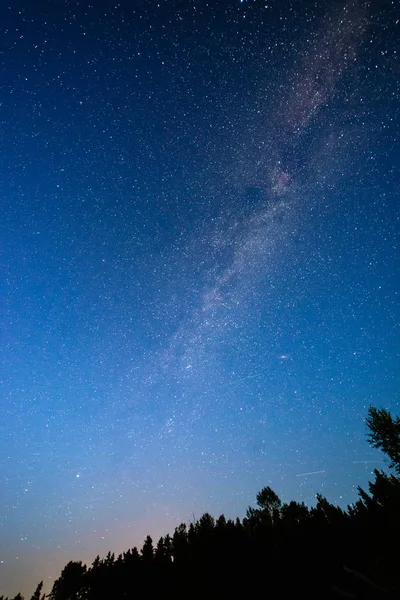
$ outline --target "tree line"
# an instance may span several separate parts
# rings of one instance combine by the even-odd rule
[[[374,480],[370,482],[368,492],[358,487],[358,500],[344,510],[318,494],[313,508],[295,501],[284,503],[270,487],[263,488],[256,497],[256,507],[249,507],[244,519],[231,520],[222,515],[216,519],[207,513],[192,523],[178,525],[171,537],[168,533],[155,543],[148,535],[140,551],[136,547],[116,556],[110,552],[103,558],[97,557],[89,567],[79,561],[69,561],[48,595],[42,594],[43,582],[39,584],[30,600],[125,600],[137,598],[303,598],[352,598],[357,599],[400,598],[400,417],[394,418],[387,410],[370,407],[367,419],[369,443],[384,452],[389,461],[389,472],[374,469]],[[13,600],[24,600],[19,593]],[[2,596],[0,600],[10,600]]]

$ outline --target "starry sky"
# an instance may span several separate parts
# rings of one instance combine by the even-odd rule
[[[68,559],[92,562],[96,555],[140,545],[148,532],[155,538],[206,512],[242,517],[260,489],[268,484],[286,501],[297,499],[312,504],[318,491],[343,507],[356,499],[356,485],[366,485],[373,468],[384,466],[381,455],[367,447],[364,420],[369,404],[397,410],[399,263],[398,259],[400,48],[399,12],[395,2],[280,0],[80,0],[9,0],[0,6],[0,251],[0,383],[0,594],[31,593],[42,578],[48,590]]]

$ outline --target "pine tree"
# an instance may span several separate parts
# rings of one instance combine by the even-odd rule
[[[372,446],[383,451],[387,455],[390,460],[390,467],[394,469],[400,476],[400,417],[393,418],[389,411],[385,409],[378,409],[372,406],[370,406],[366,422],[369,429],[368,440]]]
[[[70,561],[64,568],[59,578],[55,581],[51,592],[49,596],[50,600],[75,600],[78,598],[78,594],[83,585],[83,578],[87,570],[86,565],[83,565],[82,562]]]
[[[144,544],[141,550],[142,558],[143,562],[147,564],[151,564],[153,560],[154,556],[154,550],[153,543],[152,539],[150,535],[148,535],[145,540]]]
[[[41,594],[43,586],[43,581],[41,581],[38,585],[33,595],[32,594],[31,600],[43,600],[45,597],[45,595],[41,596]]]

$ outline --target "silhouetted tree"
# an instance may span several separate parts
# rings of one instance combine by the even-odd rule
[[[264,513],[268,514],[273,524],[277,524],[280,517],[280,513],[281,501],[278,495],[268,486],[267,486],[258,493],[256,497],[257,503],[260,508]]]
[[[208,512],[188,526],[182,524],[176,528],[172,538],[168,534],[160,538],[155,549],[151,537],[147,536],[139,554],[136,547],[115,557],[110,551],[104,559],[97,556],[89,569],[80,562],[69,562],[55,582],[49,600],[127,600],[145,595],[150,598],[162,596],[170,598],[256,597],[261,588],[267,597],[293,598],[302,596],[310,599],[333,598],[332,594],[359,599],[390,597],[391,591],[400,589],[399,553],[400,525],[400,478],[394,474],[376,470],[367,492],[359,488],[359,499],[345,510],[331,503],[322,494],[317,494],[315,506],[309,508],[302,502],[293,501],[283,504],[277,494],[269,487],[264,487],[257,495],[257,508],[249,507],[243,520],[233,521],[222,515],[215,520]],[[391,461],[391,466],[399,472],[399,455],[400,422],[386,411],[370,407],[368,421],[370,443],[385,452]],[[44,600],[41,582],[30,600]],[[23,600],[18,594],[14,600]]]
[[[300,525],[305,524],[310,514],[308,507],[303,502],[299,503],[295,501],[291,501],[290,503],[282,505],[280,511],[281,519],[285,526],[291,528],[296,527]]]
[[[43,586],[43,581],[41,581],[38,585],[34,593],[31,598],[31,600],[44,600],[45,596],[45,594],[41,595],[42,590]]]
[[[124,564],[129,570],[133,570],[137,568],[140,561],[140,555],[137,548],[135,547],[131,549],[130,549],[122,554]]]
[[[218,530],[222,530],[227,526],[227,522],[225,516],[224,514],[220,515],[216,521],[216,527]]]
[[[273,512],[279,510],[281,505],[281,501],[277,494],[268,486],[267,486],[258,493],[256,497],[257,503],[261,510],[267,511],[272,517]]]
[[[110,551],[109,551],[104,561],[105,566],[108,568],[112,567],[114,565],[115,559],[115,554]]]
[[[383,451],[390,458],[390,467],[394,469],[400,476],[400,417],[393,418],[389,411],[385,409],[378,409],[372,406],[368,410],[368,416],[366,420],[367,425],[370,431],[368,435],[368,442],[374,447]]]
[[[84,576],[87,570],[86,565],[83,565],[81,561],[78,562],[70,561],[63,570],[59,579],[55,581],[51,592],[49,596],[50,600],[78,600],[78,594],[84,583]]]
[[[171,562],[172,554],[172,539],[169,534],[166,534],[164,537],[164,551],[165,555],[168,559],[168,562]]]
[[[315,508],[311,509],[311,515],[317,518],[321,518],[325,520],[328,525],[334,525],[339,523],[343,523],[347,516],[345,512],[339,507],[329,503],[327,499],[320,494],[317,494],[317,503]]]
[[[178,564],[187,560],[189,555],[189,547],[187,527],[186,524],[183,523],[176,527],[172,538],[172,554],[174,562]]]
[[[157,565],[162,568],[165,567],[171,563],[172,549],[172,540],[168,534],[164,537],[160,537],[155,550],[154,555],[154,560]]]
[[[252,529],[261,527],[265,529],[267,528],[271,528],[273,524],[277,524],[280,518],[280,511],[281,501],[278,495],[268,486],[260,491],[256,496],[256,500],[259,508],[257,509],[249,507],[246,512],[246,517],[244,520],[244,525],[248,528]]]
[[[141,550],[142,559],[144,563],[148,565],[152,563],[153,562],[154,554],[154,550],[152,538],[148,535],[145,540],[144,544]]]

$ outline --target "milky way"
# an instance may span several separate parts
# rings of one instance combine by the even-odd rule
[[[202,233],[200,240],[192,240],[188,260],[193,260],[192,253],[202,258],[198,263],[201,274],[198,296],[195,306],[177,327],[161,356],[160,363],[152,355],[151,360],[163,379],[170,370],[181,382],[191,380],[198,369],[207,370],[216,366],[220,347],[216,348],[227,336],[234,336],[242,321],[252,313],[251,301],[263,294],[263,303],[276,302],[272,291],[274,287],[273,280],[266,281],[269,275],[275,273],[280,261],[296,251],[293,241],[302,236],[310,218],[310,204],[313,209],[325,192],[310,158],[305,152],[306,164],[292,170],[282,157],[289,152],[292,145],[301,153],[302,136],[307,134],[307,127],[314,127],[312,146],[328,145],[326,123],[318,123],[318,112],[334,97],[341,78],[347,71],[350,78],[354,75],[351,68],[356,67],[358,52],[368,25],[367,10],[357,2],[351,2],[324,17],[318,31],[313,34],[313,43],[308,42],[293,71],[286,74],[278,89],[282,99],[266,126],[259,127],[262,139],[250,165],[246,161],[245,174],[247,180],[252,173],[259,201],[230,215],[219,214]],[[339,125],[337,117],[329,125],[337,136]],[[235,126],[240,130],[245,126],[239,119]],[[236,186],[246,183],[236,177]],[[247,148],[242,146],[238,151],[246,153]],[[347,139],[342,141],[347,147],[351,145]],[[248,139],[250,148],[254,142]]]

